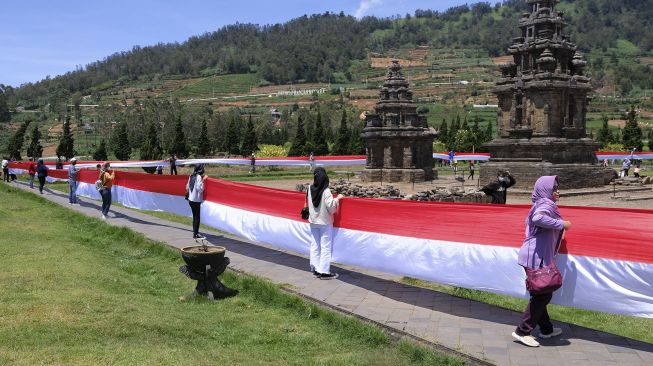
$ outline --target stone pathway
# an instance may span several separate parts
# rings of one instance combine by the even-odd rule
[[[521,365],[653,365],[653,345],[569,324],[556,322],[564,331],[562,336],[552,340],[542,340],[541,348],[529,348],[514,342],[510,335],[520,317],[516,312],[430,290],[399,283],[397,276],[336,265],[334,269],[341,276],[336,280],[324,281],[313,278],[307,270],[308,261],[305,257],[225,235],[203,231],[211,243],[226,247],[231,261],[230,268],[268,279],[306,297],[437,345],[471,356],[471,364]],[[107,224],[127,227],[151,238],[177,248],[194,244],[190,228],[184,225],[150,216],[130,209],[114,207]],[[80,206],[68,206],[67,194],[48,190],[44,198],[89,216],[100,218],[99,203],[85,198]],[[24,183],[11,184],[29,191]]]

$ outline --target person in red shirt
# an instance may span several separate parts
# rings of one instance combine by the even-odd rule
[[[32,156],[31,158],[30,156],[28,165],[29,183],[29,187],[34,190],[34,185],[33,185],[36,172],[36,163],[34,162]]]

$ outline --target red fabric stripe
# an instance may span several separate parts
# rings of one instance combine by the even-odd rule
[[[519,248],[523,240],[525,227],[524,221],[530,206],[524,205],[489,205],[358,199],[344,199],[334,225],[348,229],[435,240],[491,245]],[[616,209],[596,207],[569,207],[562,206],[560,210],[564,218],[573,222],[573,228],[567,232],[567,244],[561,251],[568,254],[649,263],[653,263],[653,210]],[[206,189],[206,200],[213,202],[254,212],[300,221],[299,213],[306,197],[303,193],[275,189],[213,179],[208,179]],[[154,175],[117,171],[114,184],[132,189],[180,196],[184,195],[188,176]],[[94,183],[98,178],[99,172],[91,170],[81,170],[80,180],[86,183]],[[50,176],[67,179],[67,170],[50,170]]]

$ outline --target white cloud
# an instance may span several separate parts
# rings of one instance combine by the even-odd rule
[[[361,1],[357,10],[355,11],[354,16],[357,18],[361,18],[366,15],[366,14],[370,8],[374,6],[381,5],[383,1],[384,0],[361,0]]]

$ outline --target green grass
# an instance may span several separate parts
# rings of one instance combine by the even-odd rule
[[[2,247],[0,285],[0,364],[26,365],[41,364],[70,365],[135,365],[146,364],[179,365],[239,364],[254,365],[404,365],[463,364],[460,360],[447,358],[409,342],[394,342],[379,328],[319,307],[300,298],[280,291],[279,287],[261,279],[228,272],[222,277],[227,286],[240,290],[237,296],[214,303],[201,299],[188,299],[179,296],[190,293],[193,284],[176,270],[182,262],[176,251],[125,228],[118,228],[60,207],[38,196],[0,184],[0,199],[8,209],[0,210],[0,243]]]
[[[223,96],[227,94],[245,94],[249,93],[250,89],[256,86],[258,79],[255,74],[234,74],[230,75],[214,76],[201,79],[196,82],[185,86],[168,94],[173,97],[206,98]]]
[[[646,342],[653,343],[653,335],[651,331],[653,327],[653,319],[631,317],[573,308],[556,305],[548,305],[548,311],[552,319],[614,334]],[[461,297],[520,312],[525,309],[528,300],[480,291],[442,285],[410,278],[405,276],[401,282],[412,285],[427,288]]]

